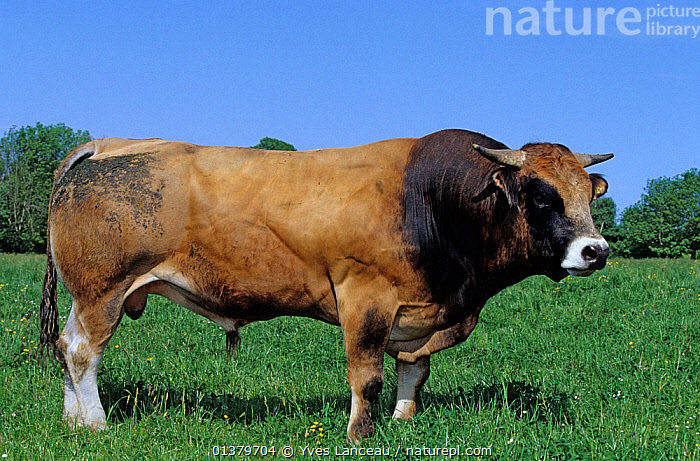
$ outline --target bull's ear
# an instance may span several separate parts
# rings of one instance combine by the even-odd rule
[[[601,175],[593,173],[595,174],[589,174],[592,183],[593,189],[593,200],[598,199],[606,193],[608,189],[608,183]]]
[[[516,175],[513,174],[505,168],[500,168],[494,172],[491,177],[492,183],[506,199],[510,208],[519,207],[519,200],[518,196],[519,188],[519,182]]]

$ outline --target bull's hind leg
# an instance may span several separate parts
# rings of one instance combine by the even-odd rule
[[[420,357],[415,363],[409,363],[396,360],[396,370],[398,379],[397,388],[397,400],[395,409],[393,415],[393,419],[407,420],[417,413],[417,408],[416,401],[419,393],[423,385],[426,381],[430,373],[430,356]]]
[[[109,302],[104,300],[89,305],[89,309],[79,300],[75,299],[66,325],[58,340],[58,344],[63,354],[65,362],[65,382],[63,420],[71,426],[85,426],[95,430],[106,429],[106,416],[99,398],[97,383],[97,372],[104,349],[112,336],[121,318],[121,301],[120,297]]]

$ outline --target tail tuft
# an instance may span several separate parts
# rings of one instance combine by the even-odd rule
[[[59,335],[58,315],[56,294],[57,284],[57,274],[50,250],[47,253],[47,265],[43,288],[40,310],[40,338],[38,352],[39,359],[44,365],[46,362],[47,351],[51,353],[50,359],[54,357],[61,359],[61,353],[57,346],[57,342]]]

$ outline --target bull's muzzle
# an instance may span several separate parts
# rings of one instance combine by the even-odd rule
[[[580,276],[586,276],[592,274],[595,270],[602,269],[605,265],[609,252],[609,246],[606,240],[601,237],[596,238],[586,237],[581,237],[572,241],[567,249],[565,256],[561,264],[562,268],[567,270],[571,275]]]

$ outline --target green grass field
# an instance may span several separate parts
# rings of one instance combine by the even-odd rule
[[[489,302],[473,335],[463,344],[433,356],[431,377],[424,388],[420,415],[405,424],[391,420],[396,379],[391,358],[385,360],[385,387],[373,412],[377,434],[361,446],[400,450],[398,459],[443,459],[405,455],[406,447],[491,447],[492,459],[700,459],[700,295],[699,262],[688,260],[613,261],[589,278],[568,278],[558,284],[537,276],[507,290]],[[144,316],[135,322],[125,316],[103,359],[98,382],[111,429],[101,433],[68,429],[61,424],[63,377],[57,362],[43,370],[36,360],[38,313],[45,257],[0,254],[0,458],[17,460],[148,459],[215,459],[212,448],[242,445],[275,446],[277,451],[264,459],[282,459],[281,447],[293,446],[296,458],[324,459],[329,456],[307,456],[299,447],[328,448],[331,454],[350,448],[345,439],[350,398],[340,329],[313,320],[285,318],[249,325],[242,330],[242,349],[231,359],[225,355],[225,336],[218,326],[163,299],[151,296]],[[71,299],[61,290],[59,297],[61,327],[65,323]]]

